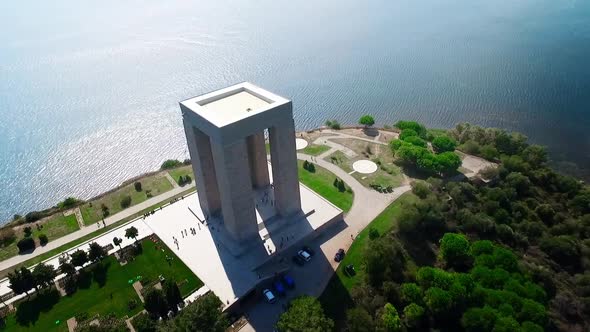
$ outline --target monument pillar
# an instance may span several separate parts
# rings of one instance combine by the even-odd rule
[[[193,172],[195,176],[195,182],[201,207],[205,216],[213,216],[221,213],[221,203],[218,186],[209,137],[193,126],[185,120],[183,122],[189,150],[189,154],[191,159]]]
[[[298,173],[297,162],[294,130],[294,121],[291,117],[284,120],[269,128],[269,135],[271,155],[271,161],[273,177],[275,204],[278,214],[282,216],[290,216],[300,211],[301,203],[298,178]]]
[[[267,156],[264,136],[264,132],[261,132],[248,136],[246,140],[247,142],[250,169],[253,186],[256,188],[263,188],[270,185]]]
[[[221,145],[214,142],[211,144],[214,163],[217,170],[216,176],[216,180],[218,184],[221,201],[221,207],[225,228],[234,239],[238,241],[246,240],[258,234],[258,226],[256,220],[256,214],[254,206],[254,194],[252,188],[251,173],[248,164],[248,153],[246,143],[246,139],[241,139],[229,145]]]

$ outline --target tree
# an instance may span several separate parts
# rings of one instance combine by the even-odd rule
[[[172,311],[177,312],[178,308],[178,304],[182,303],[183,301],[180,291],[177,284],[173,281],[167,278],[162,285],[162,289],[169,307]]]
[[[170,159],[164,161],[161,166],[161,170],[163,170],[175,168],[182,165],[182,162],[178,160],[174,159]]]
[[[134,184],[134,188],[137,192],[141,192],[142,190],[142,183],[140,181],[136,181]]]
[[[119,237],[114,237],[113,240],[113,244],[117,246],[119,246],[120,250],[121,248],[122,239],[118,238]]]
[[[417,137],[418,135],[418,134],[415,130],[411,129],[405,129],[403,130],[402,130],[399,136],[399,139],[403,141],[407,141],[408,138],[413,137]]]
[[[426,141],[421,138],[417,136],[409,136],[411,137],[406,137],[404,140],[404,142],[420,147],[425,148],[427,147],[427,145]]]
[[[520,312],[518,316],[520,321],[530,321],[541,326],[544,326],[546,322],[547,316],[545,307],[541,304],[532,300],[528,299],[523,299],[522,303],[522,307]]]
[[[150,288],[146,293],[144,299],[145,299],[144,306],[147,312],[151,314],[154,317],[160,317],[167,318],[168,309],[169,307],[164,294],[162,290],[155,288]]]
[[[144,313],[140,313],[132,320],[132,324],[136,332],[156,332],[157,330],[157,326],[156,321],[150,318],[148,314]]]
[[[435,151],[435,152],[439,153],[444,152],[454,151],[457,145],[456,141],[453,139],[445,135],[440,135],[442,136],[435,137],[432,142],[432,146]]]
[[[14,271],[8,274],[9,283],[9,287],[13,290],[16,295],[24,293],[28,296],[28,291],[35,287],[35,281],[31,271],[25,267],[21,267],[20,269]]]
[[[375,122],[374,118],[370,115],[362,115],[359,120],[359,124],[361,124],[365,126],[366,127],[370,127],[374,125],[375,123]]]
[[[91,242],[89,246],[88,259],[93,262],[99,261],[100,260],[107,255],[106,251],[102,246],[95,242]]]
[[[46,235],[42,233],[38,235],[39,241],[42,246],[46,245],[48,243],[48,239],[47,235]]]
[[[66,276],[71,277],[73,277],[76,273],[76,269],[74,265],[66,260],[65,260],[60,264],[59,268],[60,272],[66,274]]]
[[[19,250],[19,253],[27,252],[28,251],[32,251],[34,248],[35,250],[35,243],[34,239],[30,238],[31,237],[26,237],[17,242],[17,246]]]
[[[423,320],[425,311],[423,307],[415,303],[411,303],[403,309],[404,317],[405,324],[409,327],[414,328],[420,327],[422,320]]]
[[[416,284],[414,283],[405,283],[401,285],[400,292],[401,292],[400,296],[403,303],[407,304],[415,302],[421,303],[422,301],[423,296],[421,288]]]
[[[101,209],[103,218],[107,218],[105,217],[109,216],[110,212],[108,207],[103,203],[101,205]]]
[[[130,226],[132,227],[126,229],[125,232],[125,237],[129,239],[132,238],[137,242],[138,230],[134,226]]]
[[[421,138],[426,139],[427,137],[427,129],[421,124],[417,122],[413,121],[398,121],[394,126],[401,130],[410,129],[414,130]]]
[[[71,262],[74,266],[81,267],[87,262],[88,262],[88,256],[86,252],[83,250],[79,249],[77,250],[71,254]]]
[[[357,307],[352,309],[351,309],[346,312],[346,319],[347,331],[352,332],[371,332],[375,331],[373,319],[371,316],[364,308]]]
[[[334,322],[325,316],[321,305],[316,298],[308,296],[302,296],[293,300],[290,304],[288,310],[281,315],[276,326],[278,330],[282,332],[293,331],[329,331],[333,330]]]
[[[53,266],[49,264],[39,263],[34,268],[32,273],[35,281],[35,284],[42,288],[49,286],[53,283],[53,281],[57,274]]]
[[[461,323],[465,330],[469,332],[480,332],[492,331],[494,325],[497,318],[497,312],[489,306],[486,306],[482,308],[472,308],[466,311],[462,316]]]
[[[390,332],[394,332],[401,331],[402,327],[401,320],[397,311],[395,307],[392,304],[388,303],[384,306],[381,316],[381,322],[386,331]]]
[[[546,238],[541,241],[540,246],[542,250],[546,253],[557,263],[566,267],[577,268],[580,263],[580,247],[577,240],[573,237],[565,235],[561,235],[559,236]]]
[[[387,280],[400,281],[403,277],[402,272],[405,266],[405,261],[398,244],[385,237],[381,237],[369,242],[369,243],[364,252],[365,269],[367,273],[368,280],[370,285],[377,287]]]
[[[346,187],[344,182],[341,178],[338,183],[337,187],[339,191],[339,192],[343,192],[346,191]]]
[[[222,311],[222,302],[211,292],[198,298],[193,302],[188,305],[173,319],[168,321],[163,327],[162,331],[196,331],[219,332],[224,332],[229,325],[229,323],[225,315]]]
[[[426,198],[431,191],[428,184],[426,182],[422,181],[415,181],[411,183],[412,188],[412,192],[417,196],[422,199]]]
[[[129,208],[127,207],[131,206],[132,199],[131,196],[127,195],[121,199],[120,204],[121,208],[124,209]]]
[[[452,307],[452,298],[449,292],[437,287],[432,287],[426,290],[424,299],[427,307],[434,315],[441,316],[447,315]]]
[[[436,155],[436,159],[438,166],[438,170],[443,174],[449,174],[454,172],[461,166],[462,162],[460,158],[456,153],[452,152],[444,152]]]
[[[461,234],[451,233],[445,233],[441,241],[440,249],[442,258],[446,261],[447,266],[460,267],[464,267],[469,263],[470,257],[469,250],[470,252],[470,245],[469,241],[465,236]]]

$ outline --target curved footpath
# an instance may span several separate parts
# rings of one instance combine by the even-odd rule
[[[330,171],[343,180],[354,192],[354,197],[351,209],[344,217],[344,224],[340,229],[333,225],[333,230],[325,230],[331,236],[321,235],[308,245],[316,250],[316,255],[311,261],[302,267],[293,266],[289,273],[296,281],[297,287],[295,291],[287,293],[286,297],[279,298],[279,303],[269,304],[263,301],[259,301],[254,305],[246,310],[247,324],[240,329],[241,332],[260,331],[273,331],[275,325],[288,302],[294,298],[303,294],[320,297],[339,264],[333,261],[333,256],[339,248],[348,249],[352,243],[355,236],[362,230],[388,206],[403,194],[411,189],[410,185],[405,185],[395,188],[394,192],[387,194],[383,194],[367,188],[338,166],[322,159],[338,149],[333,148],[315,157],[301,153],[296,154],[299,160],[306,160],[316,164]]]

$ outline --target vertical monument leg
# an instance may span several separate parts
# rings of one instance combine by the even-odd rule
[[[246,140],[247,144],[249,161],[252,183],[255,188],[263,188],[270,185],[270,182],[268,168],[267,156],[264,138],[264,132],[259,132],[259,133],[248,136]]]
[[[297,160],[295,142],[295,133],[293,119],[286,119],[285,121],[269,128],[269,133],[271,156],[274,189],[275,205],[278,213],[282,216],[288,216],[299,212],[301,204],[298,176]]]
[[[217,182],[219,189],[221,200],[221,206],[225,228],[235,240],[242,241],[250,239],[254,236],[258,236],[258,227],[254,205],[254,194],[252,189],[252,185],[250,169],[248,161],[248,153],[246,145],[246,139],[241,139],[231,144],[223,146],[214,142],[211,144],[215,166],[217,170]]]
[[[187,121],[183,121],[192,164],[193,174],[194,172],[198,196],[203,213],[207,216],[213,216],[218,214],[221,210],[221,203],[211,148],[209,137],[196,128],[190,125]]]

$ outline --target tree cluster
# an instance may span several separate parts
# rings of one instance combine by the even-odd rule
[[[192,178],[188,175],[184,176],[180,176],[178,182],[178,184],[182,187],[186,185],[191,183],[192,182]]]
[[[346,186],[343,180],[338,178],[335,178],[333,184],[334,187],[338,189],[339,192],[345,192],[346,190]]]
[[[163,162],[160,168],[162,170],[166,170],[175,168],[183,165],[183,162],[180,161],[176,159],[168,159]]]
[[[433,147],[436,153],[429,150],[426,140],[427,132],[423,125],[415,122],[401,121],[395,125],[401,129],[399,139],[392,140],[389,144],[393,154],[399,161],[406,166],[427,174],[438,175],[448,175],[454,173],[461,164],[461,160],[459,156],[453,152],[454,148],[453,142],[447,142],[443,136],[435,138],[437,145],[433,143]]]
[[[316,169],[314,164],[305,160],[303,163],[302,167],[309,172],[314,173],[315,173]]]
[[[327,120],[324,125],[331,129],[337,130],[341,129],[341,124],[336,120]]]

